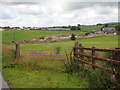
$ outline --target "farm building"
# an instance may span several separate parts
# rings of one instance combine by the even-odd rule
[[[102,32],[107,33],[116,33],[116,29],[114,28],[104,28],[103,27]]]
[[[60,30],[67,31],[72,29],[69,28],[49,28],[46,30]]]
[[[46,28],[32,28],[29,30],[39,30],[44,31],[48,29]]]
[[[2,28],[0,28],[0,31],[4,31],[4,29]]]

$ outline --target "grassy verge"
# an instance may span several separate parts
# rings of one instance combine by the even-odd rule
[[[65,68],[62,62],[64,60],[48,60],[44,59],[44,60],[38,57],[37,58],[33,57],[32,56],[28,58],[29,57],[23,57],[19,60],[13,60],[13,56],[14,58],[12,51],[4,48],[3,54],[3,74],[5,78],[8,82],[10,86],[10,87],[15,88],[84,88],[88,87],[88,83],[87,83],[85,78],[81,78],[82,82],[79,82],[78,78],[74,75],[70,75],[65,72]],[[8,54],[9,52],[9,56]]]

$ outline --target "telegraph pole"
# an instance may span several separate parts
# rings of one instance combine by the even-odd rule
[[[16,40],[16,35],[14,30],[14,43]]]

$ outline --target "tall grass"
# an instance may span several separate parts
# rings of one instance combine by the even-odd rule
[[[119,80],[120,82],[120,69],[119,65],[114,64],[110,63],[107,63],[106,66],[111,68],[112,70],[116,72],[113,78],[115,79],[111,82],[116,83],[120,84]],[[110,59],[115,60],[116,60],[116,54],[114,53],[106,53],[106,55],[105,56]],[[120,86],[119,85],[119,87],[120,87]]]
[[[37,55],[39,56],[30,55],[34,53],[36,54],[39,52],[24,52],[21,57],[22,58],[14,60],[14,56],[10,58],[11,57],[7,57],[12,55],[13,54],[14,54],[11,50],[9,51],[6,49],[4,49],[3,53],[5,53],[3,60],[3,74],[6,80],[7,80],[11,87],[16,88],[84,88],[88,86],[88,84],[85,79],[80,79],[83,81],[79,83],[76,76],[74,75],[69,75],[65,72],[65,68],[62,62],[64,60],[58,59],[51,59],[50,60],[51,56],[43,56]],[[52,58],[55,57],[55,58],[58,56],[52,56]],[[48,58],[50,59],[47,59]]]
[[[106,70],[96,69],[98,68],[94,69],[89,67],[89,65],[84,65],[83,67],[82,63],[80,67],[80,62],[75,59],[72,54],[66,54],[67,60],[67,62],[64,62],[66,68],[66,72],[69,74],[73,75],[77,75],[75,76],[78,77],[79,81],[81,78],[85,78],[87,81],[88,83],[89,81],[89,86],[87,87],[92,88],[112,88],[116,87],[113,83],[115,80],[114,75],[109,73],[109,72],[104,71]],[[109,55],[106,56],[111,57],[110,53]],[[111,67],[113,66],[108,66]],[[87,67],[89,68],[84,68]]]
[[[55,50],[55,54],[60,54],[60,51],[61,47],[56,47]]]

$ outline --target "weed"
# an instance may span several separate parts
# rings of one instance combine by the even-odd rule
[[[120,69],[119,65],[116,65],[111,63],[107,63],[106,66],[111,68],[112,70],[116,72],[114,78],[113,77],[111,78],[115,80],[113,81],[116,81],[118,84],[120,80]],[[116,59],[115,57],[116,57],[115,53],[106,53],[106,57],[113,60],[117,60]],[[113,75],[112,74],[112,76],[113,76]]]
[[[97,69],[87,68],[87,72],[82,66],[79,66],[78,68],[79,62],[76,62],[75,58],[74,60],[74,56],[73,58],[71,53],[68,57],[68,54],[66,54],[67,60],[66,64],[65,62],[64,64],[66,68],[66,72],[69,74],[76,75],[76,77],[78,77],[80,81],[82,79],[80,78],[84,78],[88,81],[86,82],[89,82],[89,86],[87,87],[92,88],[112,88],[115,86],[110,82],[113,81],[115,80],[112,78],[111,79],[111,74],[105,71],[106,70]],[[89,66],[85,65],[84,64],[84,68],[86,66],[87,67]]]
[[[56,47],[55,50],[55,54],[60,54],[60,51],[61,47]]]

